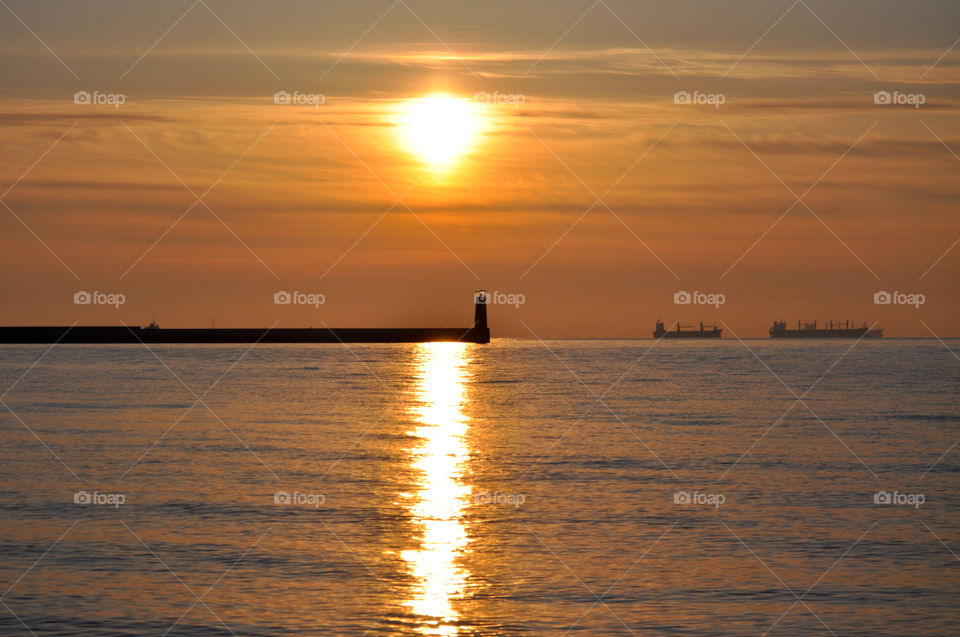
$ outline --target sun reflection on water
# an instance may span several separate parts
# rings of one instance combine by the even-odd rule
[[[417,400],[412,413],[419,425],[410,433],[417,437],[417,444],[411,451],[411,464],[417,476],[413,491],[405,496],[406,504],[421,532],[420,547],[401,554],[417,582],[412,595],[405,603],[420,619],[418,633],[430,635],[454,635],[458,633],[458,615],[451,602],[462,594],[468,573],[457,561],[469,542],[462,516],[468,501],[469,488],[464,482],[464,467],[468,453],[465,436],[469,423],[462,410],[466,400],[465,382],[468,376],[468,346],[460,343],[429,343],[416,346],[418,379],[415,391]]]

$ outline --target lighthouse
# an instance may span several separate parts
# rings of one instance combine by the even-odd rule
[[[476,290],[474,295],[475,301],[475,319],[473,329],[488,330],[487,319],[487,305],[489,301],[489,297],[486,292],[486,290]]]

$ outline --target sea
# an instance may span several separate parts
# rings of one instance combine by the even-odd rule
[[[723,340],[707,341],[496,339],[490,344],[0,346],[0,634],[45,636],[488,635],[771,635],[956,636],[960,627],[960,341],[931,339]]]

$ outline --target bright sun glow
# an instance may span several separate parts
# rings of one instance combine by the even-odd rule
[[[450,164],[468,148],[478,127],[478,119],[473,103],[463,99],[440,95],[434,95],[413,100],[409,103],[403,123],[409,150],[424,161],[435,166],[445,166]]]

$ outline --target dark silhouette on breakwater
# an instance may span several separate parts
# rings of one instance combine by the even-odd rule
[[[861,327],[851,327],[849,321],[835,323],[831,321],[824,327],[817,327],[817,321],[805,323],[797,322],[797,329],[787,329],[785,320],[775,321],[769,331],[770,338],[858,338],[862,337],[873,338],[881,338],[883,329],[870,329],[865,322]]]
[[[656,338],[722,338],[722,329],[715,325],[704,326],[703,322],[699,323],[699,330],[692,326],[683,326],[677,323],[676,328],[668,331],[664,327],[664,323],[658,319],[653,336]]]
[[[490,343],[490,331],[487,325],[487,294],[481,290],[475,294],[475,313],[473,326],[465,328],[204,328],[164,329],[152,322],[148,327],[132,326],[44,326],[0,327],[0,344],[48,344],[57,343],[80,344],[131,344],[142,343],[155,344],[264,343],[400,343],[441,342]]]

